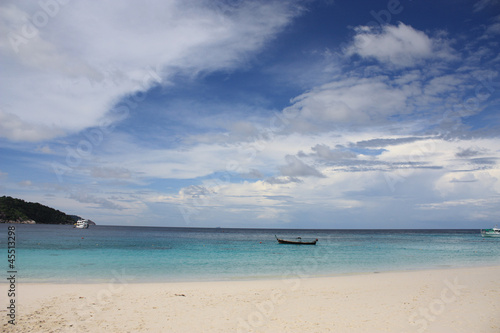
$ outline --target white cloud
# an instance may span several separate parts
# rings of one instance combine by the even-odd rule
[[[115,167],[113,168],[105,167],[99,166],[101,167],[93,167],[91,170],[91,177],[97,178],[114,179],[130,179],[131,177],[131,172],[128,170],[122,167]]]
[[[442,76],[439,76],[432,79],[429,82],[425,87],[425,91],[424,92],[426,95],[433,96],[439,95],[445,93],[451,93],[459,91],[461,89],[460,86],[465,83],[463,78],[457,75],[446,75]]]
[[[496,22],[488,27],[485,33],[491,37],[493,37],[500,34],[500,22]]]
[[[0,108],[0,135],[9,139],[17,141],[37,141],[51,138],[55,136],[65,134],[62,128],[55,128],[52,126],[47,126],[42,124],[32,123],[24,120],[14,114],[6,112]]]
[[[292,177],[321,177],[319,178],[325,177],[324,175],[313,167],[305,163],[296,157],[297,156],[287,155],[285,158],[287,164],[280,167],[281,174],[285,176]]]
[[[480,202],[489,202],[500,195],[500,172],[497,164],[479,164],[478,158],[498,162],[498,139],[446,140],[439,137],[391,135],[373,130],[360,132],[328,132],[320,135],[294,134],[270,138],[255,156],[245,152],[241,161],[242,170],[253,174],[258,178],[243,180],[237,175],[238,171],[226,172],[227,162],[242,154],[237,145],[206,144],[196,145],[184,151],[151,149],[126,145],[114,154],[108,155],[108,151],[95,152],[95,160],[86,171],[78,170],[79,181],[88,185],[63,190],[64,195],[80,207],[79,211],[89,211],[88,215],[97,217],[108,222],[104,214],[118,211],[123,220],[134,224],[157,223],[157,217],[169,214],[176,225],[187,225],[213,226],[214,220],[223,225],[244,226],[305,226],[304,218],[317,226],[330,227],[352,227],[357,226],[398,227],[401,222],[407,227],[422,227],[419,221],[440,219],[448,221],[480,212]],[[136,188],[117,193],[117,186],[107,184],[111,178],[142,185],[140,191]],[[380,154],[374,156],[352,153],[352,149],[372,149],[383,148]],[[167,184],[159,179],[176,178],[181,186],[170,185],[162,189],[159,184]],[[495,205],[488,205],[481,213],[485,216],[491,216]],[[308,176],[311,168],[324,177]],[[283,172],[294,176],[282,175],[283,160],[288,162]],[[180,181],[180,178],[199,177],[193,181]],[[407,222],[404,218],[413,213],[412,222]],[[220,175],[208,176],[216,171],[220,171]]]
[[[23,187],[29,187],[33,185],[33,183],[29,180],[24,180],[18,183],[18,184]]]
[[[100,208],[114,210],[122,210],[126,208],[112,201],[105,198],[96,196],[87,193],[77,192],[69,194],[69,198],[77,201],[83,203],[95,205],[96,208]]]
[[[420,88],[411,84],[405,85],[394,85],[387,77],[379,76],[380,77],[364,78],[355,77],[341,78],[336,81],[325,84],[301,95],[292,100],[293,105],[284,110],[298,115],[295,120],[299,123],[305,121],[319,127],[331,128],[332,125],[348,123],[353,126],[357,125],[374,124],[386,121],[391,115],[408,113],[413,110],[410,99],[420,94]]]
[[[500,1],[496,0],[479,0],[474,4],[473,9],[474,12],[478,12],[483,10],[491,6],[495,6],[500,4]]]
[[[131,136],[117,132],[113,132],[106,135],[101,144],[95,147],[89,156],[83,156],[79,167],[71,168],[62,176],[65,178],[77,175],[95,175],[101,178],[111,178],[124,179],[129,176],[131,182],[134,178],[151,179],[190,179],[209,176],[216,172],[229,172],[233,174],[253,174],[267,177],[277,173],[284,160],[286,155],[294,155],[301,149],[307,149],[316,144],[316,140],[322,140],[314,136],[305,136],[297,134],[268,136],[268,138],[257,136],[246,142],[222,143],[217,142],[207,143],[203,142],[180,148],[170,148],[144,147]],[[66,159],[62,159],[63,166],[67,166]],[[51,168],[52,161],[46,165]],[[66,155],[66,147],[62,153]]]
[[[356,35],[354,36],[352,44],[345,49],[345,54],[350,55],[357,54],[365,58],[374,58],[383,63],[399,67],[412,67],[416,65],[421,64],[423,60],[434,58],[453,58],[450,48],[444,40],[437,38],[431,38],[424,33],[402,23],[397,26],[386,25],[381,28],[362,26],[355,29]]]
[[[37,147],[36,151],[45,154],[54,154],[54,152],[50,147],[49,145],[45,145]]]
[[[52,7],[42,6],[45,2],[20,3],[16,1],[4,1],[0,7],[0,51],[3,78],[0,85],[4,97],[1,105],[2,129],[0,135],[12,140],[37,141],[79,131],[103,121],[110,109],[124,96],[146,90],[156,84],[168,84],[170,78],[177,73],[190,76],[217,70],[228,69],[245,64],[254,52],[258,51],[299,13],[299,9],[288,2],[242,2],[232,5],[208,1],[155,1],[144,3],[130,1],[108,4],[104,2],[72,2],[62,5],[55,1]]]

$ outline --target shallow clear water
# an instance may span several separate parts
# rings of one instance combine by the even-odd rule
[[[16,260],[17,280],[23,282],[104,282],[125,276],[128,282],[250,279],[329,275],[396,270],[409,270],[430,268],[465,267],[489,265],[500,265],[500,239],[483,239],[477,230],[282,230],[260,229],[216,229],[95,226],[88,229],[75,229],[71,226],[47,225],[16,225]],[[277,244],[274,234],[282,238],[319,238],[317,246],[304,246]],[[0,225],[0,246],[5,254],[1,267],[5,273],[8,269],[7,252],[7,225]]]

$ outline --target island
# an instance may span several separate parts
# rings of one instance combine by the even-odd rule
[[[70,215],[50,207],[37,203],[31,202],[27,202],[21,199],[13,198],[9,196],[2,196],[0,199],[0,223],[19,224],[60,224],[73,225],[77,220],[82,219],[80,216],[74,215]],[[96,225],[94,221],[88,220],[89,225]]]

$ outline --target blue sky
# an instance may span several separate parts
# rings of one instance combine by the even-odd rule
[[[151,226],[305,228],[482,228],[500,222],[500,111],[500,2],[496,0],[464,1],[336,1],[136,1],[104,2],[47,0],[43,1],[3,1],[0,7],[0,60],[2,76],[0,83],[0,194],[38,202],[106,224]]]

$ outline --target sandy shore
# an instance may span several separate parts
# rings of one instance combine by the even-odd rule
[[[500,332],[500,267],[476,268],[382,273],[318,278],[303,278],[290,276],[286,279],[266,281],[197,282],[181,283],[128,283],[125,275],[105,284],[17,284],[16,313],[16,326],[9,324],[6,308],[7,300],[2,296],[2,331],[11,332],[399,332]],[[1,283],[2,295],[7,294],[7,284]]]

